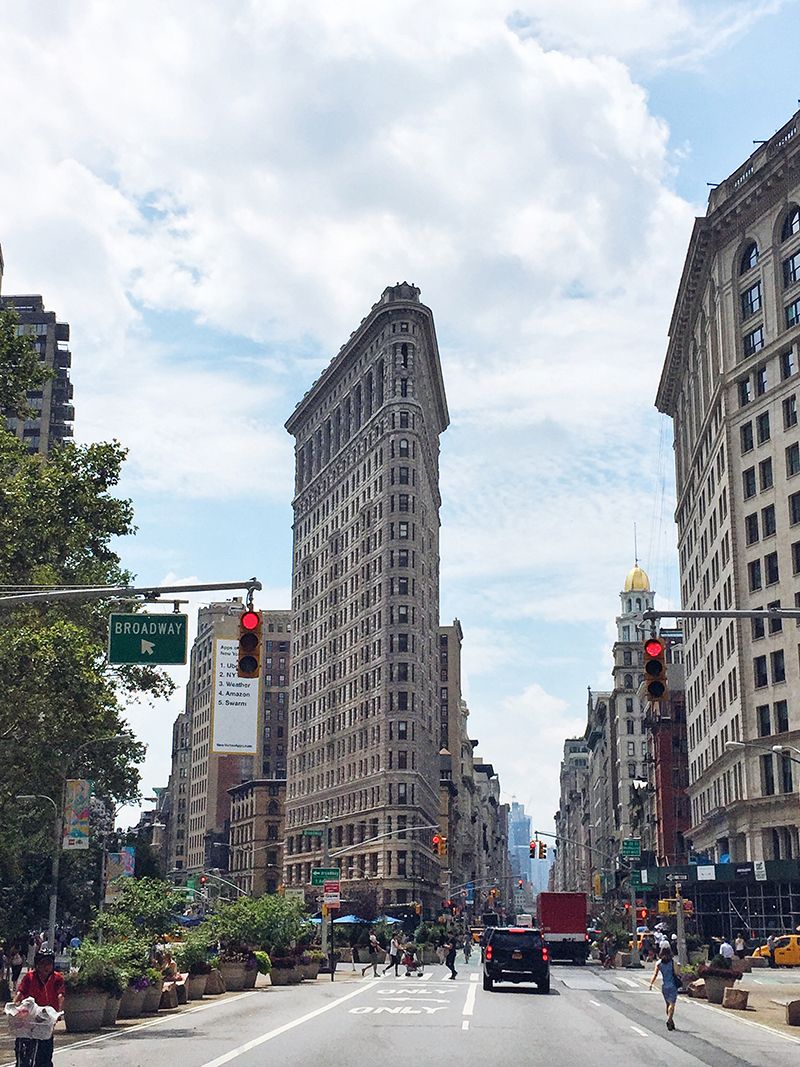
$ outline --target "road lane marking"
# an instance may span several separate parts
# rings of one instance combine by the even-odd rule
[[[224,1004],[232,1003],[237,1000],[254,995],[254,991],[246,991],[234,997],[230,997],[223,1001],[206,1002],[178,1013],[154,1018],[135,1025],[120,1027],[115,1030],[55,1048],[54,1055],[76,1048],[92,1045],[114,1038],[122,1037],[127,1034],[161,1025],[172,1020],[180,1019],[187,1014],[218,1007]],[[2,1065],[2,1067],[15,1067],[15,1062]]]
[[[631,987],[636,988],[640,984],[631,979],[621,976],[615,976],[616,980],[624,983]]]
[[[599,1002],[592,1000],[590,1000],[589,1003],[596,1006],[602,1006]]]
[[[470,975],[470,981],[473,982],[477,982],[479,979],[479,975],[476,973]]]
[[[465,1031],[469,1030],[469,1020],[465,1019],[462,1022],[462,1030]]]
[[[280,1035],[337,1007],[347,1001],[371,988],[372,986],[359,984],[358,988],[342,997],[328,1004],[260,1036],[202,1065],[202,1067],[220,1067],[243,1054]]]
[[[477,990],[477,985],[471,983],[467,989],[466,997],[463,1009],[462,1010],[462,1014],[466,1016],[470,1016],[474,1014],[474,1008]]]
[[[643,1037],[647,1037],[649,1036],[647,1032],[641,1029],[635,1025],[631,1024],[631,1029],[638,1034]]]

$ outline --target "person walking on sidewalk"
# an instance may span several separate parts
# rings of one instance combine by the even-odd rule
[[[400,964],[401,956],[401,948],[398,935],[392,935],[389,951],[389,957],[382,973],[384,974],[394,966],[395,976],[398,977],[398,968]]]
[[[455,969],[456,949],[456,940],[454,936],[446,945],[445,965],[450,969],[451,973],[449,977],[452,981],[457,977],[457,973]]]
[[[659,958],[649,985],[650,990],[660,972],[662,981],[662,992],[666,1006],[666,1028],[671,1031],[675,1029],[674,1019],[673,1019],[678,990],[678,980],[672,952],[668,946],[664,946],[659,953]]]
[[[364,976],[371,966],[373,969],[373,976],[377,978],[378,976],[377,961],[379,952],[381,947],[374,932],[371,932],[369,936],[368,955],[368,965],[362,969],[362,976]]]

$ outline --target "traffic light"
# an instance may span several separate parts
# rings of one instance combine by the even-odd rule
[[[645,921],[648,917],[648,908],[637,908],[636,915],[638,920]]]
[[[438,847],[438,854],[441,856],[447,856],[447,837],[441,836],[439,840]]]
[[[646,691],[649,701],[658,702],[665,700],[667,696],[667,684],[665,658],[665,648],[663,642],[657,638],[650,638],[644,641],[644,666]]]
[[[205,885],[207,880],[205,875],[200,876],[200,883],[201,885]]]
[[[431,846],[434,853],[440,854],[440,848],[442,839],[440,834],[434,833],[431,839]]]
[[[538,844],[538,858],[543,860],[547,858],[547,847],[545,841],[540,841]]]
[[[520,890],[523,889],[523,884],[524,886],[523,879],[519,878],[517,883]]]
[[[260,671],[261,647],[262,613],[248,608],[240,615],[239,624],[238,659],[237,670],[238,676],[244,678],[258,678]]]
[[[535,859],[537,855],[537,841],[530,841],[530,858]]]

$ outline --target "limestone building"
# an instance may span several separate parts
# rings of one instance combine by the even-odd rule
[[[710,194],[706,216],[696,219],[676,299],[656,405],[673,419],[682,604],[685,609],[751,609],[800,604],[800,429],[798,419],[800,311],[800,111]],[[692,842],[696,854],[712,861],[784,860],[798,855],[796,768],[792,760],[800,733],[800,667],[796,624],[778,619],[687,619],[684,632]]]
[[[310,886],[311,867],[320,861],[304,828],[325,825],[331,850],[341,856],[344,895],[368,885],[378,893],[381,906],[420,899],[427,912],[440,896],[438,863],[432,855],[429,827],[438,824],[441,738],[438,665],[439,506],[438,439],[449,422],[432,314],[419,300],[419,290],[404,282],[388,288],[300,403],[286,425],[296,440],[293,579],[292,690],[287,785],[284,875],[287,886]]]

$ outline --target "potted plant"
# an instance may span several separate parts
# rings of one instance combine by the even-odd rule
[[[150,966],[146,969],[145,976],[147,981],[141,1010],[143,1014],[156,1013],[159,1009],[163,987],[163,978],[160,970],[154,967]]]
[[[64,1013],[65,1025],[68,1032],[87,1032],[98,1031],[102,1028],[104,1015],[109,992],[103,987],[102,975],[92,967],[83,972],[78,971],[65,975],[65,992]]]
[[[285,948],[275,953],[270,954],[271,965],[270,978],[272,985],[286,985],[297,984],[302,981],[302,974],[297,964],[297,957],[288,953]]]
[[[297,957],[297,966],[301,974],[302,980],[312,980],[317,978],[323,959],[323,953],[320,951],[308,950]]]
[[[208,960],[208,946],[206,938],[198,932],[190,931],[186,936],[184,940],[174,946],[174,956],[180,972],[187,974],[186,984],[187,1000],[201,1000],[206,990],[207,977],[211,970]]]
[[[730,960],[718,955],[713,958],[710,964],[706,965],[702,964],[698,965],[698,977],[704,979],[706,996],[710,1003],[722,1004],[725,988],[732,987],[735,981],[740,980],[741,974],[731,968]]]

